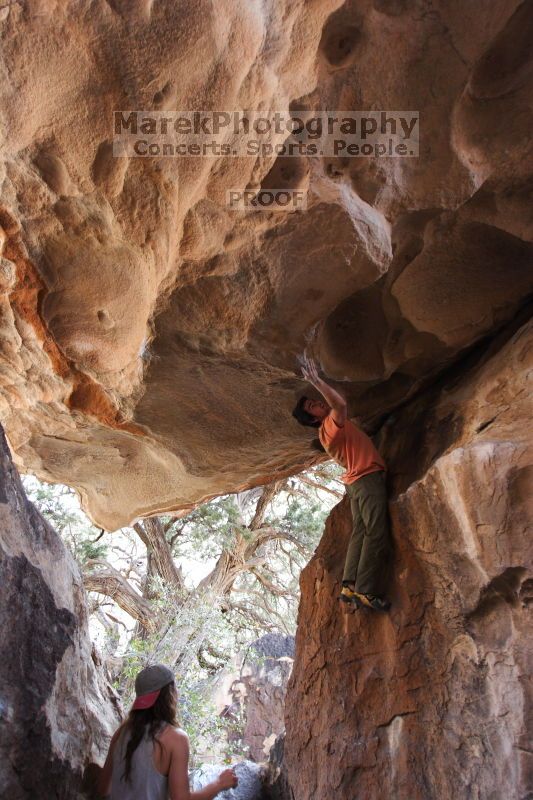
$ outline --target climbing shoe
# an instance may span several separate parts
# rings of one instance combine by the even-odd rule
[[[361,604],[357,594],[347,586],[343,586],[340,594],[339,598],[342,602],[353,605],[357,608],[359,608]]]
[[[377,596],[364,594],[355,592],[350,592],[355,596],[356,600],[353,602],[357,602],[360,606],[369,608],[377,611],[384,612],[388,611],[391,605],[389,601],[384,598]]]

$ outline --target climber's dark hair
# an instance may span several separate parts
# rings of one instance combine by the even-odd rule
[[[306,396],[302,396],[298,401],[292,412],[292,416],[302,425],[310,427],[320,427],[321,421],[305,410],[304,405],[308,399]]]
[[[126,723],[126,728],[130,735],[125,754],[125,767],[123,778],[126,782],[131,783],[132,756],[139,745],[147,729],[150,737],[155,745],[161,746],[156,737],[165,722],[175,727],[177,726],[177,696],[174,681],[162,688],[154,705],[146,709],[131,710]]]

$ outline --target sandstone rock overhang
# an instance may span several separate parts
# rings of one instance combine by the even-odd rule
[[[189,507],[202,499],[292,473],[315,461],[308,434],[289,415],[303,384],[296,376],[296,355],[307,346],[350,399],[351,412],[370,422],[379,420],[474,343],[501,327],[523,306],[532,289],[530,108],[531,4],[499,0],[483,15],[473,6],[438,5],[433,14],[421,15],[409,0],[374,0],[365,4],[280,0],[262,5],[191,0],[184,9],[171,1],[101,0],[82,11],[78,3],[11,5],[0,10],[2,46],[0,208],[0,416],[19,468],[77,487],[88,515],[110,531],[140,516]],[[113,110],[201,109],[414,109],[420,112],[420,158],[113,158]],[[263,186],[304,190],[308,208],[291,214],[229,211],[226,191]]]

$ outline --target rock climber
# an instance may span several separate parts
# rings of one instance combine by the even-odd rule
[[[369,437],[348,418],[346,401],[340,394],[319,377],[316,366],[312,359],[304,356],[301,361],[303,377],[317,389],[326,402],[302,396],[293,411],[293,415],[301,425],[319,428],[319,439],[329,456],[346,470],[340,478],[346,485],[352,512],[352,531],[346,556],[340,600],[358,607],[365,607],[379,611],[386,611],[391,607],[383,592],[391,546],[388,512],[385,463]]]
[[[98,797],[109,797],[114,800],[213,800],[220,792],[236,787],[238,780],[232,769],[225,769],[215,781],[196,791],[190,791],[188,771],[189,753],[188,737],[184,731],[176,727],[177,694],[172,671],[164,665],[156,664],[145,668],[138,673],[135,683],[136,698],[127,719],[113,735],[105,764],[100,773],[96,785]]]

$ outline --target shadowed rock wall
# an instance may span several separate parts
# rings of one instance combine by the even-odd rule
[[[0,796],[9,800],[72,800],[79,797],[81,775],[86,765],[93,760],[103,761],[111,732],[119,721],[116,697],[94,663],[88,632],[85,593],[78,569],[56,533],[26,498],[20,480],[11,460],[3,432],[0,427],[0,627],[2,631],[0,666]]]
[[[331,513],[319,549],[301,577],[302,592],[294,668],[287,696],[285,760],[295,800],[408,798],[414,800],[524,800],[532,796],[533,648],[531,636],[533,607],[533,554],[532,539],[533,457],[531,371],[533,356],[533,326],[529,322],[503,343],[501,339],[482,349],[390,419],[382,433],[380,446],[388,461],[392,519],[396,550],[391,595],[393,606],[388,616],[361,611],[343,615],[337,599],[351,520],[349,506],[344,499]]]

